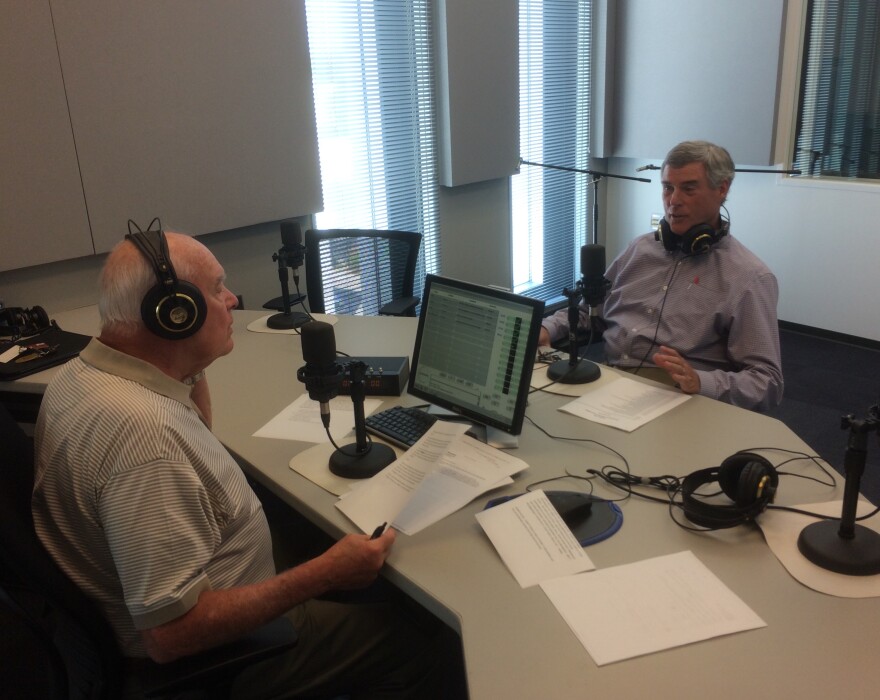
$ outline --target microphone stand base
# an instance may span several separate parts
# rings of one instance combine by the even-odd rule
[[[268,328],[279,330],[286,330],[299,328],[307,323],[310,319],[307,314],[299,312],[292,312],[288,314],[282,313],[272,315],[265,320]]]
[[[263,304],[263,308],[271,310],[280,311],[284,311],[284,304],[285,296],[280,296],[270,300]],[[289,294],[289,303],[291,306],[302,303],[307,298],[306,295],[298,294],[291,296]]]
[[[798,549],[811,562],[825,569],[846,575],[863,576],[872,575],[880,573],[880,534],[859,524],[854,524],[854,537],[850,540],[839,535],[839,520],[828,520],[810,524],[801,531],[798,540]]]
[[[396,454],[393,449],[380,443],[372,442],[368,451],[359,454],[355,453],[351,454],[342,451],[346,449],[356,450],[356,444],[350,444],[333,452],[330,458],[329,465],[331,473],[344,478],[359,479],[372,477],[396,459]]]
[[[600,376],[600,370],[597,364],[588,360],[580,360],[576,365],[571,365],[569,360],[558,360],[549,366],[547,372],[548,378],[562,384],[579,384],[588,383],[597,380]]]

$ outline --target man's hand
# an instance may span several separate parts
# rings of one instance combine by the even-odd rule
[[[375,580],[388,555],[396,537],[394,530],[389,527],[377,539],[370,539],[368,535],[348,535],[328,549],[318,559],[324,559],[330,579],[329,588],[336,590],[357,589],[368,585]]]
[[[667,373],[680,389],[686,394],[694,394],[699,392],[701,385],[699,377],[691,365],[678,351],[666,346],[660,346],[659,350],[652,358],[653,362]]]
[[[551,345],[551,341],[549,333],[546,328],[542,326],[540,330],[538,344],[539,347]]]

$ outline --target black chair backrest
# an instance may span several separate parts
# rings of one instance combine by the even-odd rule
[[[415,232],[350,229],[313,230],[306,230],[304,242],[306,247],[305,259],[307,292],[311,313],[328,312],[346,314],[377,315],[388,302],[413,296],[415,273],[422,236]]]

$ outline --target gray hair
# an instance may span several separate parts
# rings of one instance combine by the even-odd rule
[[[735,166],[729,153],[725,148],[706,141],[695,140],[682,142],[671,149],[663,162],[662,167],[680,168],[691,163],[698,162],[704,165],[709,183],[712,188],[718,188],[724,180],[731,184],[735,175]]]
[[[109,254],[99,277],[99,295],[98,308],[102,330],[110,328],[114,332],[124,336],[131,336],[143,322],[141,316],[141,302],[149,290],[158,283],[155,271],[150,263],[131,241],[126,239],[117,244]],[[174,240],[176,234],[170,234],[169,239],[169,255],[179,279],[191,279],[195,271],[193,255],[181,255],[181,249]]]

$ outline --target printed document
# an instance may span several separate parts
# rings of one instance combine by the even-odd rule
[[[690,396],[668,388],[654,386],[624,377],[620,377],[586,393],[558,409],[579,417],[630,432],[688,400]]]
[[[387,522],[398,531],[411,535],[457,510],[484,492],[512,482],[511,476],[529,466],[521,460],[464,435],[468,425],[454,422],[437,421],[421,439],[394,462],[364,483],[343,496],[335,505],[364,532],[370,532],[380,523]]]
[[[541,581],[591,570],[595,568],[585,551],[549,500],[544,491],[536,490],[507,502],[477,513],[476,518],[512,574],[523,588],[535,585]]]
[[[719,636],[766,626],[767,625],[688,550],[634,563],[542,582],[541,587],[598,666]]]
[[[326,431],[321,421],[319,403],[311,399],[307,394],[303,394],[254,434],[255,437],[283,439],[315,443],[329,443]],[[351,396],[337,396],[330,401],[330,432],[337,444],[341,444],[354,428],[354,410]],[[369,415],[381,405],[381,400],[367,398],[364,402],[364,414]]]

